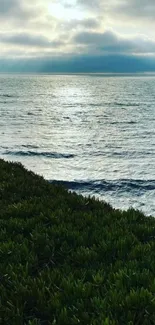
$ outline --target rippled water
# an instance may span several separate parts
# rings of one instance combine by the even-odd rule
[[[94,195],[109,202],[115,207],[127,208],[131,206],[142,210],[147,214],[155,215],[155,90],[155,77],[129,76],[117,77],[98,75],[60,76],[42,76],[0,75],[0,157],[9,160],[22,162],[26,167],[42,175],[49,180],[63,181],[64,185],[68,188],[87,195]]]

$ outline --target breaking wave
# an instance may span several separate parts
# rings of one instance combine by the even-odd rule
[[[32,157],[37,156],[49,158],[60,159],[64,158],[65,159],[74,158],[74,155],[72,154],[66,154],[54,152],[43,152],[39,151],[41,152],[34,151],[28,150],[30,151],[5,151],[5,155],[21,156],[25,156]]]
[[[55,180],[53,181],[49,181],[55,184],[59,184],[70,190],[84,192],[89,193],[100,194],[106,192],[118,192],[122,193],[129,192],[135,192],[133,193],[140,196],[143,195],[145,191],[150,191],[155,190],[155,180],[142,180],[124,179],[120,179],[118,180],[111,180],[107,181],[103,180],[81,181],[59,181]]]

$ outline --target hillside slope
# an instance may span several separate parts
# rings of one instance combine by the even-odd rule
[[[107,204],[96,200],[69,193],[62,187],[50,184],[41,177],[29,172],[20,164],[10,163],[0,160],[0,325],[70,325],[74,324],[87,325],[143,325],[155,324],[155,219],[151,217],[146,217],[141,213],[131,209],[126,212],[115,210]]]

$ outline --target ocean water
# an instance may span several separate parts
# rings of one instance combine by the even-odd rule
[[[69,189],[85,195],[95,196],[110,203],[116,208],[126,209],[133,207],[142,211],[147,215],[155,215],[155,76],[115,76],[91,75],[0,75],[0,157],[7,160],[20,162],[29,169],[44,176],[47,180],[61,182]]]

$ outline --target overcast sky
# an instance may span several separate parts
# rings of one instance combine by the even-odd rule
[[[74,70],[76,63],[81,64],[81,69],[79,66],[79,72],[85,71],[85,65],[89,71],[110,71],[110,66],[112,66],[114,71],[120,72],[129,70],[128,62],[133,71],[143,71],[154,69],[155,61],[155,38],[154,34],[155,24],[155,0],[54,0],[0,0],[0,61],[1,65],[0,70],[4,69],[4,65],[20,62],[31,62],[37,67],[43,65],[46,71],[54,69],[60,64],[62,70]]]

